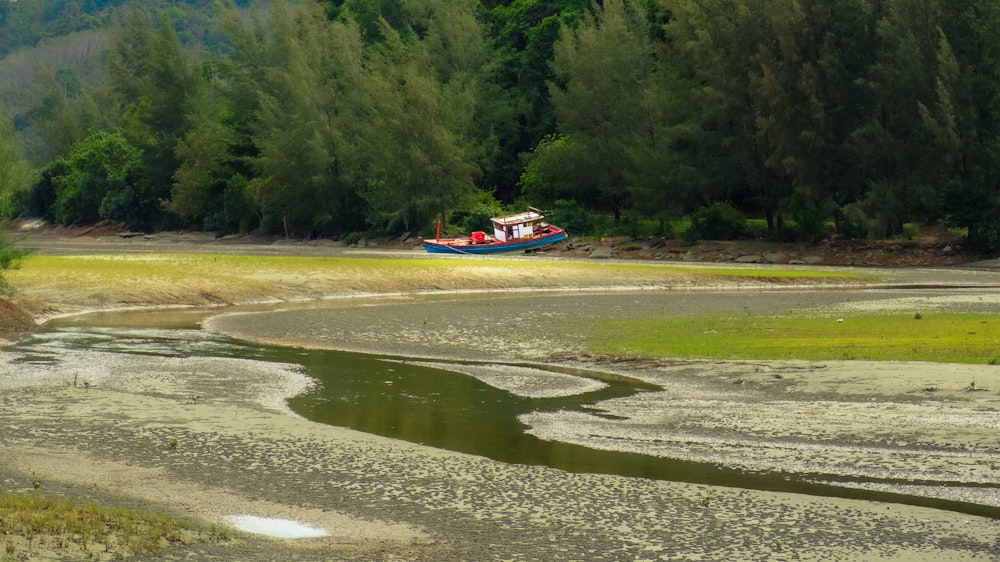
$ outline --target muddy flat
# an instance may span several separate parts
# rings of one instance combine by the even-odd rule
[[[0,355],[0,456],[0,484],[25,491],[39,478],[45,488],[82,497],[184,514],[226,526],[239,514],[295,521],[327,532],[326,536],[292,539],[235,531],[235,542],[170,547],[157,559],[248,560],[456,560],[988,560],[1000,557],[997,519],[899,503],[824,497],[593,474],[574,474],[539,466],[512,465],[307,421],[289,412],[283,401],[312,384],[294,364],[278,365],[243,359],[146,356],[93,349],[63,349],[43,361],[16,347]],[[588,325],[602,319],[669,313],[810,311],[835,315],[837,310],[949,310],[993,313],[1000,309],[994,272],[980,268],[864,270],[871,280],[852,286],[694,286],[688,281],[637,284],[612,261],[586,280],[525,279],[520,287],[485,286],[479,275],[437,279],[438,289],[410,290],[420,280],[400,280],[382,296],[344,291],[342,285],[312,285],[313,298],[299,303],[297,293],[276,304],[241,310],[238,303],[199,313],[205,331],[259,342],[405,356],[428,362],[463,358],[482,367],[467,373],[513,392],[586,392],[575,380],[540,380],[491,366],[505,361],[618,373],[656,384],[659,390],[601,403],[599,415],[551,411],[522,418],[529,431],[545,439],[706,462],[747,470],[815,474],[820,482],[997,508],[1000,453],[997,448],[1000,377],[996,367],[915,363],[624,361],[583,354]],[[56,295],[42,287],[20,287],[23,298],[70,311],[85,308],[95,291],[112,295],[117,288],[83,287]],[[196,251],[195,246],[174,246],[172,251]],[[981,391],[966,390],[973,379]]]

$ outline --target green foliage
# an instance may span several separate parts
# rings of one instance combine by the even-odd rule
[[[190,522],[175,519],[161,515],[144,513],[124,508],[109,508],[95,504],[79,506],[71,499],[49,497],[37,492],[41,481],[35,480],[35,492],[27,494],[0,490],[0,521],[3,521],[4,535],[28,538],[27,550],[30,558],[32,539],[47,537],[59,546],[56,556],[66,559],[90,559],[98,548],[117,557],[129,558],[135,555],[157,553],[169,542],[190,542],[224,538],[224,535],[216,536]],[[7,553],[13,554],[13,542],[8,542]]]
[[[825,233],[827,214],[821,202],[811,201],[803,191],[799,191],[792,196],[789,204],[791,217],[794,222],[794,236],[795,240],[813,241],[822,237]]]
[[[572,234],[582,235],[592,233],[595,225],[589,212],[581,205],[574,201],[559,199],[558,198],[550,209],[546,209],[546,220],[563,228]]]
[[[352,231],[345,235],[342,239],[343,244],[347,246],[353,246],[357,244],[364,236],[363,232],[356,231]]]
[[[115,190],[106,207],[105,216],[147,228],[166,222],[160,202],[169,198],[175,172],[180,164],[176,151],[178,144],[192,128],[192,118],[202,99],[202,81],[182,45],[171,20],[170,12],[162,12],[157,20],[149,11],[129,10],[114,28],[108,62],[109,82],[123,109],[124,116],[122,130],[130,141],[142,151],[142,185],[132,185]],[[128,207],[141,207],[135,211]]]
[[[27,196],[30,183],[30,167],[22,158],[20,145],[15,135],[13,125],[4,112],[0,108],[0,218],[16,216],[24,206]]]
[[[354,18],[362,32],[362,36],[367,44],[372,44],[387,40],[385,25],[404,37],[410,37],[412,27],[414,23],[411,19],[403,0],[343,0],[338,8],[327,8],[331,15],[335,14],[341,17],[348,16]],[[329,7],[333,2],[320,2]]]
[[[842,234],[850,238],[855,238],[862,239],[866,238],[870,228],[868,224],[868,219],[864,211],[858,203],[852,203],[838,210],[835,214],[837,231]]]
[[[248,190],[249,183],[246,178],[238,174],[230,178],[223,195],[223,206],[221,219],[216,227],[220,226],[228,230],[234,230],[242,234],[250,231],[257,226],[259,219],[256,208],[251,199]],[[206,227],[209,227],[208,219],[206,219]]]
[[[232,133],[247,132],[246,144],[235,134],[233,149],[249,152],[248,193],[261,213],[264,227],[278,228],[290,237],[349,230],[363,225],[363,217],[356,214],[359,193],[362,125],[367,119],[362,78],[362,43],[359,29],[351,22],[329,22],[319,6],[309,3],[294,11],[280,2],[272,2],[268,22],[257,22],[248,29],[237,13],[228,14],[228,27],[238,49],[236,61],[245,67],[229,70],[233,80],[225,94],[239,106],[233,117],[246,121],[233,123]]]
[[[739,201],[744,207],[751,206],[762,209],[772,230],[780,228],[782,206],[791,188],[789,182],[780,180],[765,165],[767,154],[757,137],[759,106],[752,79],[760,70],[754,54],[771,40],[765,33],[759,3],[736,1],[691,1],[678,2],[671,6],[672,15],[664,27],[668,58],[673,62],[662,70],[668,83],[673,83],[675,94],[670,105],[677,113],[674,139],[668,150],[660,150],[646,158],[671,164],[669,169],[678,175],[676,182],[682,189],[664,196],[679,207],[674,214],[687,214],[712,201],[723,200]]]
[[[201,217],[219,212],[218,192],[224,183],[224,176],[230,172],[227,164],[230,147],[229,139],[231,135],[230,131],[221,123],[205,119],[199,123],[178,142],[175,152],[180,164],[174,173],[174,180],[168,205],[170,211],[187,219],[196,220]]]
[[[73,147],[67,159],[56,161],[47,166],[34,186],[32,200],[46,216],[62,224],[81,223],[92,223],[104,218],[125,221],[135,219],[142,210],[138,198],[136,182],[140,165],[140,152],[128,142],[120,131],[110,132],[94,132]]]
[[[22,260],[31,253],[27,250],[14,246],[13,242],[6,236],[0,233],[0,294],[10,294],[11,288],[3,276],[3,271],[17,268]]]
[[[685,240],[689,242],[700,240],[733,240],[743,238],[747,233],[746,218],[744,214],[727,202],[717,202],[701,208],[692,215],[691,225],[684,234]]]
[[[466,196],[451,213],[449,219],[449,224],[456,226],[464,233],[479,231],[492,232],[492,225],[491,218],[500,215],[502,211],[500,203],[495,199],[491,193],[483,191],[475,191]]]
[[[31,52],[0,59],[6,86],[0,92],[21,141],[43,168],[31,192],[9,188],[2,174],[23,179],[24,166],[0,166],[0,213],[43,212],[66,222],[111,217],[148,228],[178,223],[236,232],[262,225],[295,236],[420,229],[448,215],[462,227],[482,224],[486,211],[466,208],[466,194],[486,191],[507,205],[521,198],[546,207],[571,200],[580,214],[552,220],[588,228],[586,217],[614,216],[607,232],[665,232],[670,221],[723,200],[750,216],[764,216],[771,238],[809,240],[824,235],[831,215],[841,233],[858,237],[904,236],[907,222],[945,221],[967,230],[969,247],[1000,253],[1000,189],[994,177],[1000,162],[1000,42],[1000,5],[983,0],[946,4],[940,0],[848,0],[790,5],[783,0],[676,0],[669,3],[631,0],[405,1],[269,2],[268,8],[247,14],[245,1],[208,5],[155,0],[111,18],[112,2],[0,3],[0,54],[14,45],[38,45],[50,70],[40,71]],[[93,133],[117,128],[140,155],[128,178],[98,186],[69,155]],[[106,83],[86,65],[70,54],[106,51]],[[85,28],[92,30],[61,43],[38,40]],[[15,144],[7,133],[0,136],[0,163]]]
[[[564,26],[554,49],[555,80],[550,83],[550,93],[560,129],[570,136],[580,158],[573,159],[570,165],[576,169],[580,188],[589,192],[587,198],[619,219],[621,211],[631,204],[629,175],[636,167],[629,148],[646,143],[657,143],[657,133],[646,134],[656,117],[645,103],[647,89],[652,82],[653,56],[643,5],[617,0],[608,0],[601,5],[593,4],[593,13],[585,16],[576,28]]]
[[[24,132],[35,139],[31,148],[35,159],[47,161],[59,156],[66,156],[73,144],[85,138],[91,131],[109,128],[111,120],[106,104],[107,100],[102,92],[86,88],[81,78],[74,69],[62,68],[54,72],[46,67],[39,72],[35,93],[38,105],[31,113],[33,124]]]
[[[6,236],[0,233],[0,270],[16,269],[23,258],[30,254],[30,251],[15,246],[11,240]]]
[[[531,151],[545,136],[554,132],[555,117],[549,95],[548,84],[554,77],[552,66],[553,47],[558,38],[562,26],[572,27],[592,4],[591,0],[521,0],[516,2],[483,2],[487,9],[486,23],[489,27],[488,36],[496,42],[495,65],[493,69],[497,90],[494,100],[503,100],[506,111],[497,115],[493,123],[500,149],[495,174],[486,176],[494,179],[486,185],[496,185],[501,200],[512,201],[519,195],[514,189],[523,167],[520,155]]]
[[[365,124],[361,137],[369,155],[391,152],[392,157],[374,157],[366,161],[369,179],[359,192],[368,205],[368,220],[374,227],[388,231],[411,228],[430,222],[435,216],[442,218],[475,188],[475,180],[480,175],[479,158],[486,147],[469,135],[476,118],[479,79],[477,73],[485,61],[485,52],[472,4],[463,2],[454,7],[443,0],[426,4],[427,35],[421,43],[408,45],[395,30],[383,29],[386,39],[380,50],[373,55],[367,82],[371,117]]]
[[[539,142],[525,167],[520,179],[523,197],[543,205],[549,205],[560,199],[577,201],[591,209],[597,205],[599,197],[592,183],[587,181],[586,170],[575,165],[586,158],[587,154],[585,147],[570,137],[565,136],[547,136]]]
[[[969,226],[968,240],[970,245],[978,251],[992,255],[1000,255],[1000,221],[994,220],[977,223]]]
[[[899,234],[899,238],[909,241],[915,240],[919,232],[918,226],[912,223],[907,223],[903,225],[901,233]]]
[[[50,162],[41,169],[31,189],[26,206],[26,212],[33,216],[43,217],[50,220],[54,219],[54,211],[56,195],[59,188],[57,184],[61,183],[63,177],[68,176],[70,171],[68,160],[60,158]]]

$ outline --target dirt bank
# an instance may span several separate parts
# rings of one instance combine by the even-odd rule
[[[966,247],[961,236],[942,225],[923,226],[918,235],[908,238],[881,240],[856,240],[834,236],[812,243],[780,243],[756,240],[688,242],[656,237],[635,240],[625,237],[585,237],[571,236],[569,241],[541,250],[544,255],[572,258],[603,258],[671,261],[830,265],[838,266],[933,267],[975,262],[984,258]],[[48,254],[72,254],[98,251],[137,252],[165,250],[236,253],[298,253],[319,254],[347,250],[420,251],[420,238],[408,234],[398,238],[365,239],[349,246],[332,239],[288,240],[276,235],[257,233],[241,236],[220,236],[204,232],[167,232],[145,234],[107,223],[83,226],[58,226],[35,220],[20,220],[7,223],[5,229],[23,245]]]

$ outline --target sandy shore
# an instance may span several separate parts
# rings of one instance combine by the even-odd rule
[[[69,351],[56,339],[43,345],[0,353],[0,486],[26,491],[39,478],[45,490],[191,516],[221,525],[242,514],[289,519],[328,531],[326,537],[291,540],[237,532],[233,543],[175,546],[157,559],[280,560],[992,560],[1000,558],[996,520],[919,507],[588,474],[571,474],[543,467],[511,465],[309,422],[287,412],[282,398],[300,392],[310,382],[295,366],[196,356],[150,357],[106,351]],[[614,450],[635,450],[752,469],[880,478],[887,489],[996,506],[1000,454],[996,444],[1000,381],[996,368],[921,364],[811,363],[625,363],[580,356],[585,324],[595,319],[677,310],[785,310],[907,306],[906,298],[943,309],[997,311],[989,274],[925,271],[909,289],[911,272],[893,274],[882,289],[819,291],[605,291],[576,289],[570,295],[510,293],[412,295],[387,299],[346,299],[265,312],[216,314],[205,321],[206,338],[217,332],[255,341],[393,354],[427,359],[460,358],[485,362],[467,374],[520,394],[585,391],[577,379],[557,380],[491,367],[495,361],[528,361],[625,374],[659,384],[662,390],[600,404],[607,416],[561,413],[528,415],[522,420],[539,436]],[[535,328],[480,338],[484,316]],[[971,379],[985,392],[966,392]]]

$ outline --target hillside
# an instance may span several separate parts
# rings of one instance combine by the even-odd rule
[[[66,2],[58,0],[40,0],[26,1],[0,0],[0,87],[0,105],[31,145],[35,115],[39,110],[39,98],[44,96],[54,80],[70,98],[84,88],[96,88],[104,83],[106,71],[106,53],[109,46],[111,28],[123,12],[134,6],[160,14],[172,23],[182,44],[192,52],[217,49],[224,40],[219,28],[215,2],[210,0],[90,0],[83,2]],[[250,5],[250,0],[239,0],[236,4],[242,6]]]
[[[62,0],[33,0],[29,1],[3,0],[0,4],[0,58],[20,49],[38,47],[47,41],[81,32],[108,29],[122,11],[134,6],[167,14],[189,43],[210,43],[217,38],[214,22],[216,18],[215,2],[211,0],[88,0],[80,2],[66,2]],[[250,4],[250,0],[238,0],[234,4],[245,7]]]

